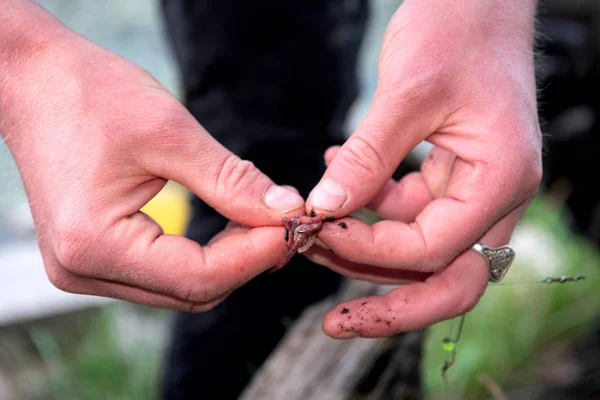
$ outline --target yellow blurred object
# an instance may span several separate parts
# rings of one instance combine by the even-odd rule
[[[154,219],[163,229],[166,234],[171,234],[184,235],[191,213],[189,201],[189,192],[181,186],[173,182],[168,182],[162,190],[148,203],[140,210],[144,212]]]

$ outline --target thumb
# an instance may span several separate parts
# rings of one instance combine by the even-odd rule
[[[280,225],[284,216],[304,211],[304,199],[295,191],[277,185],[251,162],[239,158],[214,139],[194,119],[188,118],[185,124],[172,132],[173,140],[163,141],[160,145],[177,147],[176,149],[164,148],[148,157],[146,164],[153,175],[178,182],[186,187],[221,214],[229,219],[248,226]]]
[[[372,105],[363,121],[342,147],[330,152],[335,154],[331,159],[327,169],[320,182],[313,190],[307,199],[307,209],[326,212],[335,216],[347,215],[366,205],[383,187],[390,178],[404,157],[433,131],[432,119],[417,113],[414,106],[401,104],[386,94],[376,94]]]

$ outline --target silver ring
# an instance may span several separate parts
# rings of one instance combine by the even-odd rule
[[[489,274],[489,281],[494,283],[499,282],[504,278],[515,257],[515,252],[510,247],[506,246],[496,248],[492,248],[476,242],[472,247],[472,249],[483,256],[488,266]]]

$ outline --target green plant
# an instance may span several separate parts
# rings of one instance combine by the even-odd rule
[[[125,350],[123,346],[122,330],[118,327],[120,304],[106,307],[84,330],[81,341],[68,341],[61,343],[59,333],[51,328],[40,324],[34,325],[30,330],[30,335],[46,369],[48,394],[50,398],[65,400],[86,399],[93,400],[97,399],[144,400],[157,398],[158,373],[163,352],[161,343],[143,339],[144,332],[135,332],[138,340],[130,338],[135,343]],[[158,318],[163,316],[159,313]]]
[[[548,241],[547,246],[535,251],[547,251],[551,256],[548,260],[553,266],[548,271],[560,276],[581,276],[586,278],[573,282],[548,284],[540,283],[547,275],[542,274],[539,265],[533,266],[535,259],[519,259],[519,254],[504,282],[488,289],[475,309],[466,316],[461,338],[457,346],[456,362],[448,371],[448,388],[444,387],[441,371],[447,356],[442,347],[442,341],[448,334],[451,321],[442,322],[430,328],[426,342],[423,369],[424,382],[428,398],[443,398],[445,389],[447,398],[474,399],[489,397],[493,385],[507,391],[539,380],[540,357],[550,349],[567,346],[589,330],[600,314],[600,282],[597,277],[600,264],[600,256],[595,246],[570,233],[560,212],[543,199],[537,199],[522,220],[522,225],[534,230]]]

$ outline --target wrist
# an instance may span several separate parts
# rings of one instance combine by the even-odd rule
[[[58,20],[31,0],[0,0],[0,8],[4,11],[0,15],[0,68],[4,76],[21,67],[37,54],[44,51],[52,42],[60,31],[66,29]]]
[[[0,136],[4,137],[9,147],[13,141],[19,141],[13,136],[18,135],[19,120],[27,119],[27,112],[22,105],[32,101],[39,92],[43,90],[45,81],[52,65],[58,63],[49,58],[61,58],[59,48],[65,46],[65,34],[70,32],[60,21],[34,2],[29,0],[0,0],[0,7],[3,11],[0,17],[0,100]],[[13,137],[10,141],[9,136]]]
[[[437,27],[443,30],[455,27],[459,29],[467,29],[472,35],[476,35],[486,39],[491,38],[498,40],[506,39],[514,44],[523,45],[531,49],[533,42],[534,34],[535,18],[538,0],[405,0],[401,7],[407,6],[412,9],[410,15],[416,13],[428,18],[415,18],[422,23],[432,20],[429,16],[436,14],[442,18],[435,18],[439,25],[439,21],[445,22],[445,27]]]
[[[490,36],[501,40],[503,37],[517,45],[524,47],[528,50],[532,50],[535,33],[535,19],[538,0],[486,0],[478,3],[478,8],[475,16],[485,23],[489,24],[487,30],[490,34]]]

